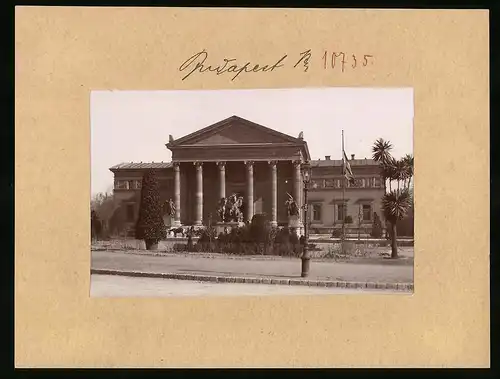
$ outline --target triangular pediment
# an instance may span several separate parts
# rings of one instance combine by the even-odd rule
[[[203,146],[260,144],[270,144],[274,143],[279,144],[286,143],[301,144],[302,140],[285,134],[236,116],[233,116],[214,124],[169,143],[168,147],[197,146]]]

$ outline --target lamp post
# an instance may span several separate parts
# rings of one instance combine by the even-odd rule
[[[303,206],[304,214],[304,239],[302,259],[301,277],[307,277],[309,273],[310,259],[308,249],[308,240],[309,236],[308,232],[308,192],[310,180],[311,172],[310,174],[311,168],[310,163],[306,161],[302,165],[302,172],[304,187],[304,202]]]

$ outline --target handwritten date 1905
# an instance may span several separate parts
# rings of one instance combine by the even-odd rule
[[[365,67],[373,64],[373,56],[365,54],[362,55],[350,54],[343,52],[333,52],[325,51],[322,57],[324,69],[333,69],[337,68],[344,72],[348,68],[354,69],[358,67]]]

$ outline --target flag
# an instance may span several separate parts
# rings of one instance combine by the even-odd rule
[[[347,180],[351,183],[355,182],[354,181],[354,176],[350,166],[349,161],[345,152],[346,151],[343,151],[344,159],[344,175]]]

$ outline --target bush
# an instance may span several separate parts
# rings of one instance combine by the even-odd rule
[[[200,230],[198,234],[199,237],[195,246],[194,250],[199,252],[200,251],[205,251],[212,252],[216,250],[215,246],[216,244],[216,230],[212,227],[211,227]]]
[[[265,214],[255,214],[252,218],[250,225],[250,237],[253,242],[261,243],[266,242],[268,231],[270,228],[270,224],[267,220]]]
[[[404,219],[400,220],[397,225],[397,232],[398,236],[413,237],[414,235],[414,219],[413,215],[407,215]]]
[[[377,245],[380,247],[385,247],[389,246],[390,241],[386,240],[381,240],[383,241],[379,241]]]
[[[342,230],[339,228],[334,228],[332,232],[332,237],[335,238],[340,238],[342,234]]]
[[[301,248],[299,239],[297,235],[293,229],[283,228],[278,232],[274,241],[273,252],[275,255],[298,256],[300,255],[302,249]]]
[[[383,229],[382,224],[380,218],[376,212],[374,212],[374,219],[371,235],[374,238],[381,238],[383,233]]]
[[[261,254],[291,256],[300,256],[302,249],[299,242],[299,239],[295,231],[287,228],[281,229],[271,226],[264,216],[253,217],[252,223],[239,227],[232,228],[229,233],[220,233],[217,237],[215,228],[207,228],[200,231],[200,236],[195,246],[180,244],[178,248],[174,245],[174,251],[211,252],[216,252],[226,254],[251,255]],[[310,244],[312,250],[316,249],[314,244]]]
[[[92,209],[91,214],[91,236],[92,240],[94,240],[101,239],[102,235],[102,223],[96,211]]]
[[[179,243],[175,243],[172,248],[173,251],[176,252],[185,252],[187,249],[187,245],[185,244]]]
[[[142,181],[141,198],[140,202],[139,215],[135,231],[135,237],[146,242],[147,247],[149,242],[154,244],[163,239],[166,238],[166,228],[163,219],[163,215],[162,204],[160,200],[160,187],[158,179],[154,170],[148,170],[145,174]]]

